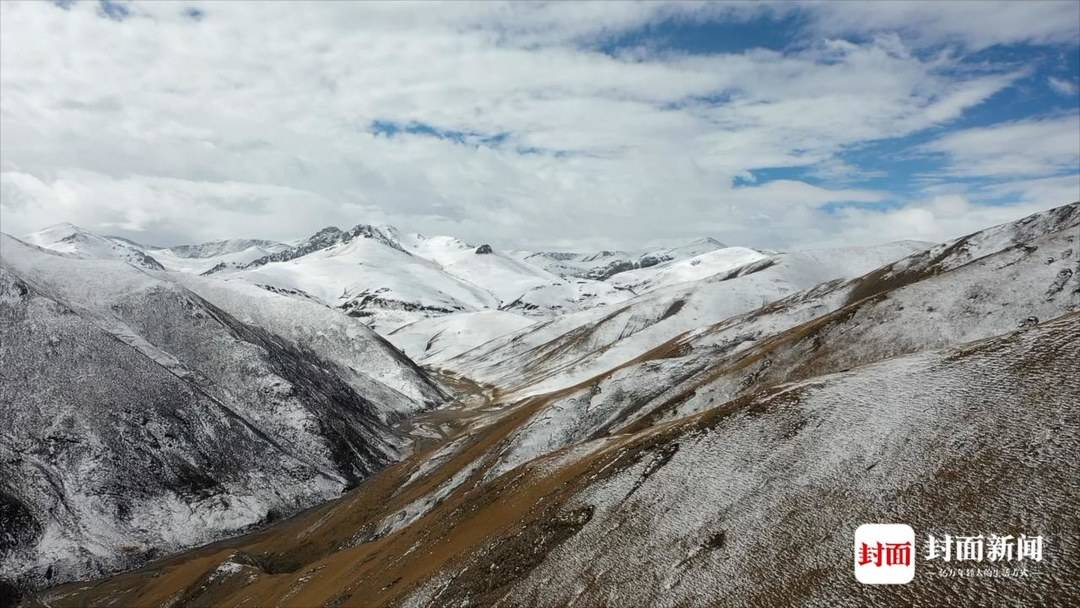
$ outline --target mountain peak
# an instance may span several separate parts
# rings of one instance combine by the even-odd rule
[[[343,231],[339,228],[335,226],[328,226],[321,229],[309,238],[309,240],[311,239],[341,234]]]
[[[22,240],[41,246],[45,246],[50,243],[54,243],[77,234],[91,235],[92,233],[78,226],[68,222],[62,222],[53,224],[35,232],[24,235]]]
[[[138,246],[128,241],[99,235],[68,222],[63,222],[46,227],[39,231],[25,235],[22,240],[33,245],[87,259],[119,259],[144,269],[155,270],[165,270],[157,260],[147,254]]]
[[[85,232],[85,230],[78,226],[72,223],[68,222],[60,222],[46,227],[39,232],[42,232],[60,230],[69,230]]]
[[[366,238],[375,240],[391,248],[408,253],[397,241],[386,233],[394,228],[387,226],[382,228],[369,224],[357,224],[346,232],[335,226],[327,226],[294,246],[259,258],[243,266],[242,268],[252,268],[275,262],[289,261],[332,246],[351,242],[357,238]]]
[[[724,248],[728,246],[726,244],[712,237],[707,236],[703,237],[700,237],[689,242],[688,245],[712,245],[718,248]]]

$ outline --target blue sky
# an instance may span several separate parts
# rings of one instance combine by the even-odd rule
[[[3,3],[0,78],[0,216],[4,231],[20,234],[60,220],[159,244],[246,235],[289,240],[329,224],[392,223],[405,230],[448,234],[509,247],[576,249],[622,247],[706,236],[749,246],[791,248],[904,239],[940,240],[1080,198],[1080,2],[699,3],[310,3],[83,2]]]

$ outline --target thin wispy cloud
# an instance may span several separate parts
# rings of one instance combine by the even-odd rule
[[[1080,91],[1080,87],[1074,82],[1061,78],[1052,77],[1048,77],[1048,85],[1054,90],[1063,95],[1075,97]]]
[[[1075,173],[1080,164],[1080,117],[1074,114],[1069,116],[1043,118],[1001,123],[981,128],[958,130],[943,136],[926,145],[923,149],[946,156],[942,170],[948,175],[994,178],[1033,177]]]
[[[61,220],[160,244],[247,235],[289,240],[329,224],[392,223],[410,230],[527,247],[602,247],[703,234],[746,245],[791,248],[853,239],[930,238],[922,223],[881,222],[882,234],[867,230],[873,222],[933,198],[920,175],[964,177],[965,212],[953,225],[958,231],[986,224],[978,213],[990,186],[1077,174],[1075,153],[1065,140],[1076,127],[1077,100],[1060,94],[1054,81],[1076,81],[1077,4],[1037,3],[1021,17],[1013,4],[973,7],[972,3],[875,3],[873,12],[853,3],[836,4],[556,3],[88,3],[2,3],[0,138],[3,231],[19,234]],[[856,151],[871,143],[884,148],[878,155],[924,157],[932,164],[905,175],[875,165]],[[992,200],[1007,213],[1062,204],[1063,200],[1034,201],[1020,186]],[[1024,137],[1025,146],[1008,146],[1011,136]],[[859,213],[835,213],[851,203]]]

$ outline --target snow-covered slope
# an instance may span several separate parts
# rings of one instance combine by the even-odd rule
[[[407,606],[471,604],[475,605],[566,606],[638,605],[659,606],[752,605],[938,605],[945,596],[952,603],[1024,603],[1034,595],[1069,605],[1079,599],[1069,541],[1080,521],[1074,506],[1080,495],[1071,462],[1080,451],[1078,434],[1066,431],[1063,421],[1080,416],[1080,381],[1074,371],[1080,356],[1080,315],[1073,314],[1034,330],[942,352],[922,353],[775,389],[676,423],[595,442],[531,464],[491,484],[501,496],[490,508],[479,493],[468,494],[457,508],[470,513],[458,525],[476,524],[521,500],[538,506],[514,511],[513,524],[493,529],[482,546],[445,565],[399,602]],[[851,574],[851,540],[855,527],[864,522],[904,522],[924,533],[988,534],[1014,521],[1015,534],[1042,535],[1056,556],[1027,566],[1030,575],[1016,585],[1000,579],[957,579],[937,575],[951,565],[919,560],[916,584],[869,587],[855,583]],[[1037,507],[1016,496],[1039,496]]]
[[[192,245],[184,245],[167,248],[145,248],[146,253],[158,260],[166,269],[201,274],[215,268],[234,267],[242,267],[253,261],[288,249],[288,245],[272,241],[256,239],[231,239]]]
[[[693,257],[668,263],[660,266],[628,271],[612,276],[608,281],[613,286],[628,290],[634,294],[641,294],[652,290],[706,278],[717,274],[728,273],[766,259],[767,255],[755,250],[742,247],[730,247],[715,250]]]
[[[361,319],[385,335],[399,327],[429,317],[505,309],[528,315],[547,316],[624,300],[629,295],[606,283],[581,279],[568,280],[504,254],[486,245],[473,246],[451,237],[430,237],[403,233],[391,227],[359,225],[347,231],[329,227],[286,250],[257,259],[238,269],[222,266],[213,270],[213,276],[301,292]]]
[[[625,364],[606,368],[599,375],[585,376],[579,363],[570,375],[578,385],[549,401],[513,434],[492,472],[501,473],[538,456],[615,431],[685,417],[780,383],[831,373],[897,356],[944,347],[1006,333],[1080,309],[1080,257],[1074,245],[1080,237],[1080,204],[1035,216],[1041,229],[1033,231],[1020,222],[990,229],[906,258],[848,282],[834,281],[774,302],[764,307],[682,334]],[[883,278],[901,269],[909,273],[907,280],[891,283]],[[560,377],[556,388],[573,386]],[[529,389],[553,385],[548,379]]]
[[[355,362],[357,375],[371,362],[376,376],[388,377],[387,367],[404,359],[361,326],[354,327],[351,339],[370,344],[351,353],[330,352],[338,342],[309,342],[311,349],[298,347],[292,340],[245,323],[170,279],[169,273],[147,272],[119,260],[81,259],[82,250],[60,255],[0,234],[0,352],[4,377],[0,392],[0,474],[2,507],[24,523],[15,537],[6,537],[0,558],[0,576],[33,586],[93,575],[226,535],[330,498],[400,456],[406,443],[385,424],[377,399],[411,400],[366,376],[362,382],[316,352]],[[227,307],[271,316],[281,307],[268,296],[257,306],[234,305],[229,296],[219,299]],[[286,319],[266,324],[284,328]],[[399,387],[417,380],[402,377]]]
[[[37,246],[87,259],[119,259],[149,270],[172,270],[184,272],[202,273],[216,267],[238,267],[265,256],[287,249],[287,245],[272,241],[256,239],[232,239],[192,245],[183,245],[171,247],[156,247],[143,245],[127,239],[99,235],[69,223],[60,223],[21,237],[23,241]]]
[[[416,255],[435,262],[447,273],[469,284],[475,285],[494,295],[500,305],[513,301],[524,293],[538,287],[565,282],[561,278],[536,267],[526,264],[504,255],[488,245],[472,246],[451,237],[436,237],[426,238],[419,235],[410,235],[403,245]]]
[[[158,274],[157,279],[179,283],[246,323],[253,324],[290,340],[295,347],[314,352],[327,361],[340,366],[339,372],[361,393],[381,396],[375,401],[382,415],[391,418],[432,407],[442,402],[446,397],[419,368],[357,318],[352,318],[297,290],[228,279],[226,267],[235,269],[262,258],[291,250],[290,246],[272,241],[249,239],[235,239],[166,248],[147,247],[124,239],[100,236],[70,224],[59,224],[29,236],[34,245],[83,259],[123,260],[149,270],[172,270],[180,272]],[[212,267],[219,267],[211,277],[204,278],[193,276]]]
[[[386,231],[408,251],[437,263],[448,273],[462,280],[481,287],[495,295],[499,301],[499,308],[537,317],[550,316],[623,301],[630,296],[615,287],[601,281],[560,276],[541,267],[523,261],[512,252],[504,252],[485,244],[474,246],[452,237],[443,236],[427,237],[417,234],[405,234],[391,227],[384,227]]]
[[[535,319],[507,311],[480,311],[419,320],[391,331],[386,338],[413,360],[426,365],[435,365],[498,337],[521,329],[535,323]]]
[[[150,270],[164,270],[163,265],[136,245],[123,239],[105,237],[89,232],[69,223],[60,223],[22,237],[23,242],[86,259],[114,259],[124,261],[138,267]]]
[[[525,261],[563,277],[574,277],[602,281],[623,272],[650,267],[669,262],[691,258],[726,246],[715,239],[704,237],[687,243],[674,246],[655,248],[637,252],[605,251],[589,253],[555,252],[522,252],[518,255]]]
[[[256,286],[243,281],[232,281],[184,274],[168,277],[245,323],[255,325],[288,340],[297,347],[315,354],[335,367],[335,372],[361,394],[368,396],[385,420],[391,420],[440,405],[446,400],[446,395],[414,362],[360,321],[310,298]]]
[[[512,392],[526,390],[530,394],[567,387],[631,360],[683,333],[757,308],[770,302],[815,285],[820,281],[855,276],[919,250],[923,243],[901,242],[874,247],[848,248],[774,254],[766,257],[751,250],[729,258],[722,249],[715,252],[721,259],[757,260],[741,265],[729,265],[727,271],[698,280],[654,290],[615,306],[588,310],[531,326],[489,342],[460,356],[443,362],[441,366]]]
[[[374,227],[359,226],[348,232],[338,232],[332,242],[306,252],[319,235],[298,247],[253,262],[242,270],[218,272],[213,276],[302,292],[361,319],[381,331],[388,331],[403,324],[434,315],[498,308],[498,299],[490,292],[447,273],[436,262],[406,252]]]
[[[122,259],[149,269],[177,271],[248,283],[283,293],[305,296],[349,313],[384,334],[420,319],[463,313],[462,323],[473,317],[468,313],[503,310],[538,318],[548,318],[623,302],[637,293],[725,271],[741,260],[762,256],[753,250],[726,248],[712,239],[701,239],[687,244],[631,254],[607,252],[577,255],[576,270],[568,271],[557,263],[552,273],[544,266],[567,256],[560,254],[537,254],[526,261],[485,244],[473,245],[449,236],[426,237],[387,226],[358,225],[346,231],[331,226],[291,245],[258,239],[234,239],[166,248],[144,246],[123,239],[99,236],[65,223],[28,236],[29,243],[93,259]],[[611,281],[599,280],[631,267],[637,269]],[[482,328],[469,334],[486,333]]]
[[[274,241],[259,239],[228,239],[226,240],[208,242],[192,245],[181,245],[167,248],[172,254],[182,258],[197,259],[206,259],[248,251],[254,248],[262,249],[268,253],[264,255],[282,251],[288,248],[286,244]]]

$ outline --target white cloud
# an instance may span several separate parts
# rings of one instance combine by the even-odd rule
[[[1052,118],[1023,120],[952,132],[922,147],[924,151],[943,154],[949,159],[945,172],[956,176],[1002,178],[1036,177],[1076,171],[1080,168],[1080,114]]]
[[[19,226],[40,226],[61,221],[92,227],[104,233],[146,238],[151,245],[159,241],[208,240],[219,236],[220,226],[228,226],[233,236],[289,238],[295,236],[282,229],[290,223],[303,223],[311,214],[332,216],[341,221],[351,214],[364,215],[371,212],[361,206],[344,206],[305,191],[271,185],[234,182],[203,182],[147,176],[114,177],[92,172],[78,170],[62,172],[51,180],[42,180],[32,175],[15,171],[0,172],[0,195],[4,203],[4,230],[20,234]]]
[[[831,38],[785,53],[763,50],[724,55],[690,56],[641,50],[614,57],[580,47],[581,41],[598,40],[659,20],[742,19],[762,11],[786,12],[792,8],[752,4],[556,3],[443,3],[420,7],[413,3],[206,3],[204,20],[183,17],[184,4],[157,2],[133,5],[133,17],[121,22],[100,18],[93,4],[77,3],[68,12],[46,3],[0,3],[0,167],[4,172],[0,217],[5,231],[22,233],[62,219],[155,242],[245,236],[296,238],[331,223],[392,222],[404,228],[500,244],[610,246],[710,232],[721,239],[763,246],[790,246],[831,237],[836,225],[813,207],[833,201],[880,201],[885,193],[784,181],[735,188],[734,179],[762,167],[839,167],[837,153],[859,142],[901,136],[953,120],[1022,76],[1010,67],[960,75],[949,52],[925,59],[907,51],[908,39],[885,33],[859,44]],[[466,145],[421,134],[375,135],[369,127],[376,120],[505,137],[498,145]],[[1037,24],[1022,40],[1053,40],[1058,34]],[[824,5],[805,8],[829,24],[835,10]],[[719,94],[731,100],[721,106],[703,101]],[[937,151],[960,157],[965,149],[943,148]],[[904,23],[923,23],[921,12]]]
[[[1071,186],[1059,184],[1053,191],[1055,197],[1071,191],[1073,197],[1052,199],[1059,202],[1048,206],[1044,199],[1025,200],[1011,205],[977,204],[971,197],[958,194],[939,195],[895,209],[846,208],[837,213],[834,238],[822,238],[821,243],[840,246],[846,244],[868,244],[907,239],[934,242],[941,242],[977,231],[987,227],[1016,220],[1059,204],[1075,200],[1080,196],[1080,183]]]
[[[1080,14],[1080,3],[1070,0],[1044,0],[1028,2],[1009,1],[939,0],[922,2],[842,2],[828,1],[804,4],[819,31],[831,34],[864,34],[882,31],[898,32],[917,45],[937,45],[947,43],[961,43],[973,49],[980,49],[998,44],[1030,43],[1035,44],[1059,43],[1076,44]]]
[[[1075,174],[1034,179],[1010,181],[987,186],[977,191],[983,196],[990,199],[1015,198],[1024,203],[1046,207],[1046,201],[1057,201],[1063,203],[1080,201],[1080,172]]]
[[[1050,76],[1048,79],[1048,83],[1052,89],[1062,95],[1070,97],[1076,97],[1080,89],[1077,84],[1068,80]]]

